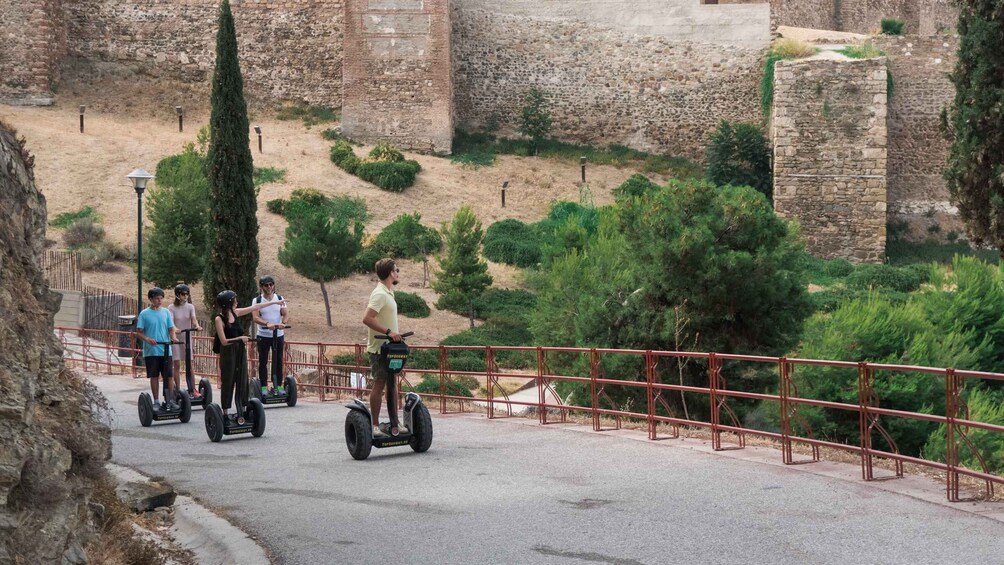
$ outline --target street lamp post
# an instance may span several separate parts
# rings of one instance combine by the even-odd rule
[[[141,168],[133,171],[126,177],[131,180],[137,196],[138,225],[137,240],[137,286],[138,308],[137,317],[143,307],[142,274],[142,195],[149,181],[155,177]]]
[[[254,130],[257,135],[257,137],[259,153],[262,153],[262,131],[261,126],[254,126]]]

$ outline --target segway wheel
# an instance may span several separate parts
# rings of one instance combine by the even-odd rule
[[[254,425],[252,431],[252,436],[259,437],[263,435],[266,427],[266,415],[264,407],[261,401],[256,398],[249,400],[248,413],[249,416],[254,418]]]
[[[368,417],[361,411],[354,410],[350,410],[345,422],[345,430],[346,444],[349,452],[354,459],[359,460],[365,460],[369,455],[372,448],[372,424]]]
[[[224,434],[224,417],[220,406],[216,404],[209,404],[205,412],[205,425],[208,437],[213,442],[219,442],[222,438]]]
[[[212,386],[208,379],[202,378],[199,383],[198,388],[202,398],[202,405],[205,407],[209,406],[212,402],[213,398]]]
[[[138,402],[138,413],[140,422],[143,427],[150,427],[153,420],[153,404],[150,396],[146,393],[141,393]]]
[[[409,444],[415,452],[421,453],[426,451],[431,447],[433,436],[433,429],[431,416],[428,410],[423,403],[419,403],[413,410],[412,419],[412,424],[414,428],[413,435],[409,440]]]
[[[187,423],[190,421],[192,412],[192,405],[190,397],[186,391],[179,391],[181,409],[180,422]]]
[[[297,380],[291,375],[286,377],[285,382],[285,387],[287,395],[286,400],[287,406],[292,407],[296,405],[297,401]]]
[[[261,386],[259,381],[257,378],[253,378],[250,385],[251,387],[251,397],[260,401],[262,401]]]

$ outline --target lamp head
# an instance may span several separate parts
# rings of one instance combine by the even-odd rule
[[[254,125],[254,130],[257,135],[261,135],[261,127],[257,125],[255,127]]]
[[[82,116],[85,113],[86,105],[80,105],[79,108],[79,112]]]
[[[175,106],[175,110],[178,116],[179,114],[179,116],[183,115],[183,107],[181,106]]]
[[[155,177],[140,167],[129,174],[127,176],[131,181],[135,190],[138,195],[143,193],[149,181]]]

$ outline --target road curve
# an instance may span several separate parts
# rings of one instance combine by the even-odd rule
[[[368,461],[353,461],[344,446],[343,427],[346,409],[338,403],[302,400],[295,408],[267,407],[267,431],[261,439],[238,435],[213,445],[207,438],[200,408],[188,424],[165,423],[142,429],[137,418],[136,399],[148,386],[145,379],[90,375],[113,406],[113,461],[166,479],[178,488],[220,511],[267,546],[277,563],[408,564],[412,563],[633,564],[687,563],[860,564],[932,563],[983,564],[1004,562],[1004,523],[952,507],[886,491],[874,485],[680,448],[672,442],[631,441],[617,434],[584,433],[560,426],[540,426],[524,421],[490,421],[477,415],[434,415],[435,438],[430,452],[415,455],[408,447],[374,450]]]

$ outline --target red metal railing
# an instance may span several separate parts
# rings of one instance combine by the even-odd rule
[[[946,474],[946,495],[949,501],[960,501],[960,477],[970,477],[985,483],[985,495],[991,497],[994,483],[1004,483],[1004,477],[989,471],[985,459],[967,435],[973,429],[1004,433],[1004,426],[971,420],[962,394],[968,380],[1004,381],[1004,374],[926,367],[694,352],[537,347],[412,346],[413,350],[436,350],[438,362],[436,368],[408,369],[402,381],[409,385],[427,375],[439,380],[439,393],[425,395],[437,398],[440,413],[471,410],[474,403],[484,407],[489,418],[511,417],[519,407],[535,411],[541,425],[565,421],[572,412],[591,416],[593,429],[601,432],[604,417],[619,429],[626,418],[646,424],[649,440],[679,437],[679,426],[709,429],[714,450],[745,448],[747,435],[769,438],[779,443],[784,465],[820,461],[819,447],[848,451],[859,455],[863,481],[875,481],[875,458],[893,461],[895,477],[902,477],[904,462],[940,470]],[[297,373],[300,388],[325,400],[340,398],[343,393],[361,397],[365,390],[357,376],[369,374],[368,358],[362,344],[333,344],[286,341],[284,354],[285,372]],[[80,335],[77,329],[56,328],[67,362],[84,370],[125,373],[140,377],[133,359],[138,352],[131,334],[108,330]],[[944,383],[946,407],[944,415],[904,411],[880,406],[874,385],[883,372],[910,373],[913,378],[942,378]],[[945,461],[934,461],[902,454],[883,424],[883,417],[926,421],[946,425]],[[854,404],[801,397],[792,376],[798,368],[811,366],[840,368],[857,372],[858,402]],[[857,413],[860,436],[858,445],[817,438],[799,410],[803,405]],[[777,395],[729,389],[722,367],[727,361],[778,368]],[[729,402],[736,398],[778,403],[779,432],[743,426]],[[658,367],[672,360],[694,360],[707,364],[707,387],[661,382]],[[602,358],[614,356],[638,357],[644,362],[644,380],[616,379],[604,374]],[[219,385],[217,357],[211,353],[212,337],[194,336],[195,376],[209,377]],[[673,394],[703,397],[710,414],[707,422],[675,414],[666,397]],[[548,359],[558,355],[587,355],[588,376],[554,374]],[[586,385],[591,394],[589,406],[565,404],[554,387],[561,382],[574,382]],[[615,405],[607,389],[625,387],[644,390],[646,401],[642,411]],[[517,352],[537,358],[533,371],[501,370],[498,365],[499,353]],[[484,372],[451,369],[451,354],[480,351],[486,360]],[[514,400],[500,385],[500,378],[523,380],[537,389],[535,400]],[[474,377],[481,386],[483,398],[448,394],[449,384],[459,377]],[[971,470],[960,463],[962,449],[974,454],[982,469]],[[793,444],[808,446],[811,459],[795,461]],[[258,357],[249,349],[249,368],[254,376]],[[732,434],[736,440],[730,445],[722,444],[722,433]],[[332,363],[339,354],[350,356],[352,363]],[[660,424],[669,427],[670,435],[660,436]],[[876,447],[876,436],[886,444],[886,450]],[[122,335],[130,347],[118,346]],[[796,434],[796,423],[805,435]]]

